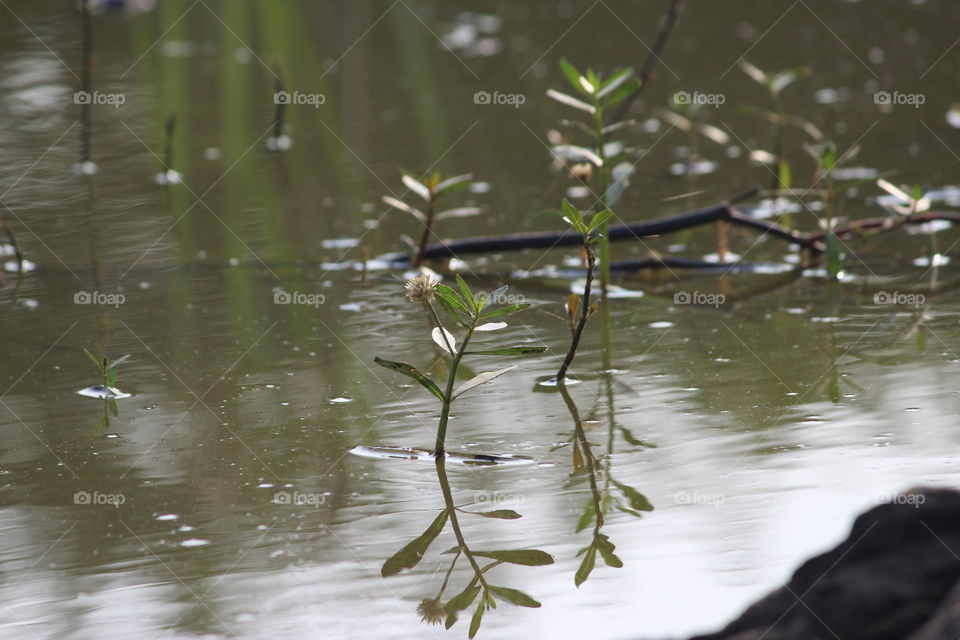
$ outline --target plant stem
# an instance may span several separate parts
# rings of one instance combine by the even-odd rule
[[[468,547],[460,527],[452,494],[446,474],[445,465],[445,459],[441,456],[437,456],[435,461],[438,477],[446,506],[449,514],[450,523],[460,549],[474,570],[476,576],[486,592],[488,586],[483,576],[483,572],[475,558]]]
[[[587,262],[588,266],[585,286],[583,296],[581,303],[581,312],[569,349],[559,370],[556,377],[558,384],[562,385],[565,379],[567,370],[574,360],[581,338],[584,329],[590,314],[590,303],[591,289],[596,259],[593,249],[585,243],[584,247],[587,254]]]
[[[413,268],[418,269],[421,265],[423,261],[425,251],[427,247],[432,228],[435,212],[433,188],[431,187],[429,197],[427,204],[426,220],[423,232],[420,241],[417,253],[414,259]]]
[[[442,459],[445,454],[445,438],[450,411],[453,400],[453,390],[456,379],[456,374],[459,366],[477,323],[477,319],[475,315],[471,320],[459,349],[454,353],[448,376],[437,434],[435,446],[435,456],[438,461]],[[443,329],[432,305],[428,305],[433,313],[435,320],[441,328],[443,334]],[[449,349],[449,344],[444,333],[444,339]]]
[[[597,211],[607,210],[606,195],[609,187],[610,171],[606,155],[605,142],[605,136],[602,131],[604,126],[603,111],[600,99],[594,96],[594,125],[595,135],[598,147],[598,155],[601,160],[601,165],[599,169],[599,191]],[[605,221],[598,230],[601,236],[599,243],[600,278],[601,284],[601,296],[605,299],[610,279],[610,250],[608,234],[608,225]]]

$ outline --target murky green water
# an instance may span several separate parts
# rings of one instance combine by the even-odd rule
[[[568,185],[551,170],[545,132],[571,113],[542,96],[562,84],[557,57],[600,67],[641,63],[664,2],[197,2],[161,0],[153,12],[95,19],[95,90],[124,98],[122,106],[94,105],[93,155],[101,171],[88,180],[69,173],[79,154],[80,18],[65,4],[11,0],[0,10],[0,200],[34,270],[20,279],[8,272],[0,290],[3,374],[0,401],[2,501],[0,636],[12,638],[216,637],[351,638],[465,637],[468,620],[448,632],[421,624],[415,606],[440,591],[453,539],[447,530],[415,569],[384,580],[380,565],[428,526],[445,503],[433,464],[349,456],[354,445],[431,447],[438,408],[428,393],[372,363],[377,354],[428,368],[439,360],[423,310],[402,298],[402,270],[354,268],[358,258],[402,249],[400,234],[417,234],[416,223],[379,203],[381,194],[401,195],[400,171],[472,172],[485,185],[460,199],[484,208],[480,217],[443,223],[444,238],[559,227],[552,214]],[[546,344],[549,352],[479,390],[456,408],[447,444],[458,452],[529,456],[534,465],[493,467],[447,466],[447,481],[458,505],[516,509],[522,520],[462,519],[464,535],[477,549],[539,548],[556,557],[552,566],[498,566],[496,580],[542,600],[540,610],[503,606],[485,616],[480,637],[650,637],[687,634],[719,625],[785,578],[804,557],[842,539],[856,513],[915,483],[953,484],[956,467],[960,309],[953,263],[932,272],[913,262],[929,254],[929,235],[896,234],[850,243],[844,284],[797,273],[621,276],[616,284],[647,295],[614,300],[609,320],[614,349],[603,365],[600,316],[590,325],[573,371],[586,380],[571,390],[604,467],[599,488],[626,500],[621,484],[642,494],[653,509],[639,518],[613,510],[603,526],[625,567],[600,566],[576,589],[577,553],[592,537],[574,527],[593,495],[586,474],[574,472],[574,423],[558,393],[536,392],[536,380],[553,375],[570,339],[561,307],[572,281],[548,270],[569,264],[572,252],[528,252],[469,259],[463,273],[475,289],[489,291],[505,282],[534,307],[503,332],[515,343]],[[653,118],[677,91],[721,93],[727,98],[706,120],[731,134],[728,144],[699,140],[700,155],[719,164],[716,172],[686,179],[669,176],[689,138],[657,120],[631,135],[644,154],[618,212],[623,220],[643,220],[717,203],[771,177],[746,159],[750,150],[769,147],[768,127],[736,105],[764,102],[764,93],[734,66],[742,55],[764,69],[808,65],[815,71],[785,93],[788,109],[813,121],[843,148],[863,146],[855,165],[888,172],[890,181],[939,188],[955,183],[959,134],[946,120],[960,71],[954,29],[960,10],[948,2],[691,2],[640,115]],[[705,228],[660,239],[614,245],[618,260],[660,252],[699,258],[715,250],[715,229]],[[132,358],[121,365],[117,387],[135,395],[110,407],[74,392],[101,381],[82,349]],[[325,100],[288,108],[289,152],[267,152],[274,107],[274,68],[282,68],[286,88]],[[179,114],[173,161],[185,184],[164,188],[152,184],[163,148],[163,121],[171,109]],[[783,262],[783,243],[733,230],[730,249],[752,262]],[[883,215],[866,199],[881,193],[871,182],[842,183],[841,216]],[[791,131],[790,156],[798,185],[809,185],[812,168]],[[920,107],[876,105],[877,90],[925,96]],[[674,304],[676,292],[725,295],[718,308]],[[922,306],[876,304],[881,292],[922,293]],[[477,91],[525,96],[521,106],[474,103]],[[950,229],[937,235],[938,251],[948,254],[960,237]],[[458,565],[446,597],[461,590],[471,574]],[[275,303],[283,293],[311,296],[316,305]],[[800,213],[797,224],[812,229],[812,214]]]

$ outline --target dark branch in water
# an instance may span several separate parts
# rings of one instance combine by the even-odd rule
[[[92,101],[93,36],[92,21],[92,9],[89,4],[89,0],[81,0],[80,9],[81,9],[82,49],[83,63],[81,85],[81,91],[86,100],[81,100],[81,119],[82,123],[81,136],[81,163],[85,163],[91,160],[92,117],[91,113]]]
[[[638,74],[641,84],[632,94],[625,99],[617,109],[611,122],[618,122],[623,120],[633,102],[643,91],[652,80],[654,76],[654,71],[661,58],[669,39],[676,27],[683,12],[685,4],[685,0],[672,0],[661,21],[660,30],[652,47],[649,51],[646,59]]]

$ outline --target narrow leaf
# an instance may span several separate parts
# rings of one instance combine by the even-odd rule
[[[608,80],[604,82],[601,89],[596,96],[602,99],[614,91],[630,78],[632,76],[633,70],[629,68],[625,68],[613,74]]]
[[[458,191],[467,187],[471,184],[473,178],[473,174],[464,174],[449,178],[438,183],[434,189],[434,199],[438,198],[444,195]]]
[[[452,598],[445,604],[444,608],[449,614],[457,612],[466,608],[475,600],[476,596],[480,591],[480,587],[471,582],[463,591]]]
[[[505,550],[501,551],[475,551],[471,553],[476,556],[486,557],[508,563],[529,566],[542,566],[554,563],[554,558],[549,554],[540,550]]]
[[[507,315],[511,315],[532,306],[528,303],[522,303],[502,307],[483,314],[479,317],[482,319],[487,319]]]
[[[447,520],[448,512],[445,508],[427,529],[424,533],[409,543],[385,562],[381,571],[382,576],[386,577],[399,573],[402,569],[414,567],[422,558],[430,544],[434,541],[443,529]]]
[[[596,506],[593,500],[589,500],[576,525],[575,532],[578,533],[585,529],[592,524],[596,516]]]
[[[506,601],[519,606],[533,608],[539,608],[541,603],[521,591],[510,588],[490,585],[490,590],[497,596]]]
[[[415,193],[425,201],[429,202],[431,199],[430,190],[422,183],[407,173],[402,176],[402,181],[407,188]]]
[[[104,372],[104,366],[100,359],[96,358],[91,352],[84,348],[83,351],[96,366],[99,371]]]
[[[546,92],[547,96],[561,103],[586,112],[590,114],[594,114],[596,109],[592,106],[572,96],[551,89]]]
[[[596,552],[596,548],[594,545],[590,545],[575,575],[575,584],[578,588],[584,581],[586,581],[595,566]]]
[[[768,81],[768,75],[757,67],[744,60],[740,60],[739,66],[747,75],[760,84],[766,85]]]
[[[431,331],[431,336],[434,342],[442,349],[450,355],[455,355],[456,342],[454,337],[446,328],[436,327]]]
[[[374,362],[379,365],[407,376],[415,380],[428,390],[441,401],[445,400],[443,393],[435,383],[429,378],[410,365],[405,363],[390,361],[375,357]]]
[[[488,332],[495,331],[507,327],[507,323],[503,322],[495,322],[491,323],[485,323],[480,325],[475,328],[475,331]]]
[[[500,370],[482,373],[461,384],[458,388],[454,390],[452,398],[455,399],[467,391],[492,380],[508,372],[517,368],[517,364]]]
[[[475,637],[479,629],[485,609],[485,604],[482,598],[471,619],[468,637],[471,640]]]
[[[477,304],[472,292],[467,284],[459,274],[456,275],[456,280],[464,299],[467,303],[470,309],[477,311]]]
[[[469,512],[469,513],[489,518],[506,519],[517,519],[523,516],[514,510],[504,509],[506,510],[497,510],[482,512]]]
[[[575,162],[579,162],[588,161],[599,167],[603,166],[603,160],[593,151],[584,147],[573,145],[556,145],[550,150],[557,156]]]
[[[632,508],[641,511],[653,511],[654,507],[645,496],[632,487],[628,485],[618,482],[610,477],[611,482],[625,495],[630,503]]]
[[[448,307],[469,315],[470,311],[466,304],[452,288],[446,285],[438,284],[435,292],[438,299]]]
[[[417,209],[408,205],[402,201],[388,196],[382,196],[381,200],[386,204],[401,211],[411,214],[418,220],[426,224],[427,219],[425,215]]]
[[[559,64],[561,70],[571,87],[581,93],[588,95],[585,91],[581,83],[582,74],[569,62],[564,58],[560,57]]]
[[[443,220],[453,218],[457,218],[470,217],[478,214],[482,212],[482,209],[478,207],[460,207],[443,211],[435,215],[435,220]]]

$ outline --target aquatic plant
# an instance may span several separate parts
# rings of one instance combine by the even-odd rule
[[[110,363],[106,357],[98,358],[89,351],[84,348],[84,352],[102,375],[102,385],[88,388],[77,392],[81,395],[107,399],[128,398],[130,394],[125,393],[116,388],[116,384],[118,372],[118,366],[131,356],[125,355]]]
[[[420,197],[425,203],[425,213],[395,197],[382,195],[382,200],[385,204],[411,215],[424,226],[419,242],[415,245],[410,241],[413,251],[413,266],[418,269],[424,260],[424,253],[436,222],[451,218],[466,217],[481,213],[478,207],[459,207],[437,212],[436,209],[439,199],[469,187],[473,181],[473,174],[465,174],[443,179],[440,174],[435,172],[425,179],[418,179],[408,173],[403,174],[402,181],[409,191]]]
[[[574,360],[586,323],[595,310],[595,306],[591,305],[591,289],[596,262],[595,246],[602,239],[598,229],[603,227],[612,214],[609,209],[596,213],[589,222],[585,221],[580,211],[564,199],[562,206],[565,221],[582,236],[582,250],[585,255],[587,270],[583,296],[572,292],[565,303],[572,337],[569,349],[557,373],[556,380],[561,385],[565,379],[567,370]]]
[[[639,88],[639,80],[633,77],[633,70],[629,68],[617,70],[606,78],[590,69],[583,74],[566,59],[560,58],[560,69],[570,85],[580,97],[576,97],[551,89],[546,92],[548,96],[560,103],[590,115],[588,121],[561,121],[562,125],[580,130],[589,137],[588,147],[563,142],[552,146],[552,152],[569,169],[571,176],[588,185],[596,177],[596,188],[592,190],[595,199],[594,210],[599,211],[610,210],[622,194],[633,171],[633,164],[626,162],[619,164],[629,151],[623,144],[611,140],[610,135],[633,124],[633,120],[605,123],[606,112],[630,97]],[[610,280],[610,252],[606,220],[598,228],[601,237],[598,247],[601,287],[604,296]]]
[[[434,326],[431,335],[434,342],[451,360],[445,386],[443,390],[430,378],[409,364],[375,357],[377,364],[412,378],[425,388],[441,402],[441,410],[436,437],[435,457],[443,457],[448,420],[453,402],[463,394],[516,368],[513,366],[480,374],[454,388],[458,370],[466,355],[488,356],[526,356],[544,353],[546,346],[513,346],[466,351],[475,334],[496,331],[506,327],[508,323],[488,321],[517,313],[529,307],[527,303],[514,304],[491,308],[487,306],[502,300],[508,288],[504,285],[489,295],[475,296],[465,281],[457,274],[456,279],[460,292],[440,283],[432,274],[423,273],[405,283],[406,295],[409,300],[423,304],[428,310]],[[437,311],[436,305],[441,306],[462,332],[459,338],[445,327]]]
[[[765,88],[773,106],[773,111],[752,105],[744,107],[745,110],[758,114],[770,122],[773,128],[774,149],[772,153],[758,150],[754,152],[754,158],[772,165],[774,174],[772,185],[773,190],[790,189],[793,181],[791,168],[786,159],[786,126],[791,125],[800,128],[816,141],[822,140],[823,136],[819,129],[805,119],[786,113],[781,93],[789,86],[802,77],[810,75],[811,69],[804,67],[784,70],[777,72],[766,72],[743,59],[738,66],[751,78]]]

